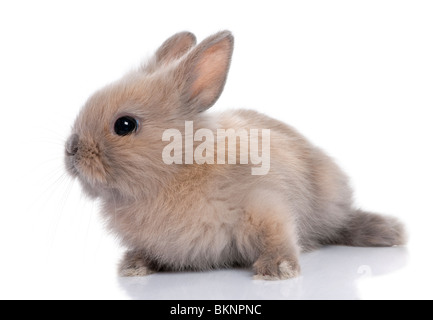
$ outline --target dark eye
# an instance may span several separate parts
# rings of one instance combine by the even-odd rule
[[[115,124],[114,125],[114,130],[116,134],[120,136],[124,136],[128,135],[137,131],[138,127],[138,121],[132,117],[128,116],[124,116],[116,120]]]

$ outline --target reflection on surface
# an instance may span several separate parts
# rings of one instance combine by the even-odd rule
[[[296,279],[281,281],[252,281],[253,274],[251,270],[220,270],[204,272],[161,273],[142,278],[119,278],[119,283],[132,299],[288,299],[358,299],[357,281],[364,277],[373,277],[388,274],[398,270],[406,265],[408,258],[408,254],[405,248],[361,248],[339,247],[327,247],[317,251],[301,255],[302,276]]]

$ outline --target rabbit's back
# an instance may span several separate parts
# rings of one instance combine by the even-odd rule
[[[244,128],[255,128],[270,129],[271,135],[270,153],[271,157],[271,166],[269,174],[257,180],[255,176],[249,178],[258,181],[269,188],[280,190],[287,201],[288,211],[293,212],[296,216],[297,229],[301,246],[305,250],[313,249],[333,236],[338,229],[345,224],[351,211],[352,199],[352,191],[347,177],[333,160],[320,149],[311,144],[307,139],[291,127],[279,121],[254,111],[248,110],[238,110],[224,113],[220,117],[222,126],[236,126]]]

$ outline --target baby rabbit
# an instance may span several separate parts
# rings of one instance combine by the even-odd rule
[[[196,46],[196,36],[187,32],[178,33],[164,42],[147,64],[98,91],[87,101],[77,118],[65,147],[65,160],[67,171],[79,180],[86,195],[101,200],[103,214],[110,228],[128,249],[119,267],[120,276],[143,276],[161,270],[201,270],[234,266],[253,266],[256,279],[286,279],[299,276],[299,252],[315,249],[323,245],[370,246],[392,246],[405,244],[404,226],[396,219],[359,210],[353,207],[352,192],[346,176],[327,155],[286,124],[253,111],[242,110],[213,114],[205,112],[216,102],[224,87],[232,56],[234,39],[230,31],[223,31],[209,37]],[[251,175],[252,163],[239,164],[240,149],[237,145],[237,164],[217,164],[217,148],[208,157],[211,161],[201,164],[197,162],[187,163],[186,138],[196,146],[200,141],[196,141],[185,130],[186,121],[193,121],[194,130],[206,128],[216,134],[219,129],[270,129],[269,169],[267,174]],[[182,133],[182,142],[173,148],[181,153],[182,164],[167,164],[162,155],[169,142],[162,137],[167,129],[175,129]],[[224,149],[229,148],[224,137]],[[264,136],[257,139],[263,142]]]

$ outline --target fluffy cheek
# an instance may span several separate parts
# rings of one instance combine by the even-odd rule
[[[102,190],[106,184],[106,175],[105,170],[102,164],[98,161],[91,161],[91,164],[87,159],[76,164],[78,181],[80,181],[82,188],[85,194],[91,198],[96,198],[101,195]]]
[[[84,180],[91,185],[103,185],[107,183],[107,179],[106,178],[107,174],[107,170],[106,170],[104,165],[99,157],[92,157],[90,158],[82,158],[78,160],[76,166],[79,172],[79,176]]]
[[[92,199],[95,199],[101,196],[102,192],[102,188],[94,185],[90,185],[87,180],[84,179],[80,176],[78,176],[78,180],[79,180],[83,191],[85,195]]]

